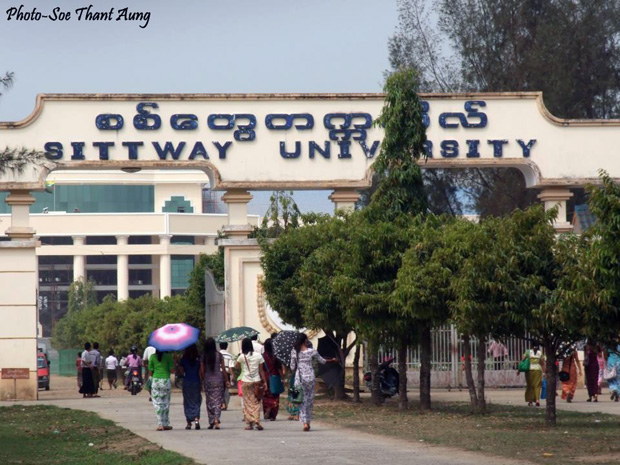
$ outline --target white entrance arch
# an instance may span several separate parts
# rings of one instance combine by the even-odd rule
[[[359,195],[357,191],[370,185],[373,160],[380,151],[381,129],[372,125],[383,105],[383,94],[39,94],[34,112],[22,122],[0,123],[0,142],[12,148],[26,147],[46,152],[51,162],[42,166],[29,166],[20,174],[10,173],[0,176],[0,191],[10,191],[6,201],[12,207],[11,224],[5,232],[10,241],[0,241],[0,308],[3,324],[0,328],[0,369],[25,368],[30,379],[0,378],[0,398],[36,398],[37,283],[36,242],[29,218],[29,207],[34,201],[30,191],[44,190],[46,177],[51,170],[118,169],[129,171],[152,169],[204,169],[213,188],[224,191],[223,201],[229,205],[224,230],[229,238],[219,242],[226,249],[226,322],[258,323],[256,282],[261,272],[256,243],[247,238],[251,228],[246,210],[253,190],[298,189],[334,189],[330,197],[338,208],[353,206]],[[550,115],[544,106],[541,93],[493,93],[489,94],[421,94],[428,139],[427,147],[428,159],[420,162],[429,168],[482,167],[515,167],[523,172],[527,187],[541,189],[540,198],[548,208],[560,203],[560,217],[556,225],[561,231],[569,229],[563,208],[572,188],[598,181],[599,169],[605,169],[614,179],[620,179],[620,120],[606,121],[563,120]]]

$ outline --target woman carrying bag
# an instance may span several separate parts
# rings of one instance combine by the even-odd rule
[[[562,382],[562,393],[561,398],[569,403],[571,403],[574,397],[577,387],[578,376],[581,376],[582,370],[576,351],[572,349],[569,356],[567,355],[562,364],[561,370],[559,374],[560,381]]]
[[[300,333],[291,354],[291,368],[294,372],[294,389],[297,395],[293,394],[293,402],[297,401],[300,405],[299,412],[299,417],[300,421],[303,425],[303,431],[309,431],[313,410],[313,405],[315,390],[315,375],[313,365],[313,360],[316,359],[318,363],[323,364],[330,362],[338,362],[336,358],[325,359],[314,349],[309,347],[309,342],[306,334]]]
[[[532,345],[532,349],[527,350],[523,357],[523,361],[529,358],[529,369],[525,372],[526,382],[525,401],[528,402],[528,406],[532,406],[534,402],[538,408],[540,405],[540,398],[542,386],[544,358],[539,344],[535,341]]]
[[[267,339],[264,343],[264,350],[263,357],[265,361],[265,370],[269,381],[267,389],[263,397],[263,412],[265,420],[275,421],[278,414],[279,408],[280,394],[285,390],[281,379],[284,375],[284,370],[282,365],[278,359],[274,355],[272,339]]]
[[[263,430],[263,426],[260,423],[260,410],[262,397],[268,386],[264,368],[264,360],[262,355],[254,350],[252,342],[248,337],[242,340],[242,352],[237,359],[236,366],[239,369],[243,368],[241,384],[243,395],[243,400],[244,418],[246,422],[246,430],[252,430],[256,425],[256,429]]]

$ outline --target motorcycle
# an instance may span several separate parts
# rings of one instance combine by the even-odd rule
[[[379,365],[379,369],[378,373],[379,379],[380,392],[383,397],[388,398],[398,394],[399,390],[399,374],[397,370],[390,365],[394,362],[394,357],[386,357],[383,362]],[[364,379],[369,392],[372,388],[372,380],[371,371],[364,373]]]
[[[142,381],[141,370],[138,368],[132,368],[130,372],[130,391],[132,395],[137,395],[142,389]]]

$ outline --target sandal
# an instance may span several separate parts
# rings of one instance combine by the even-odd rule
[[[191,423],[188,423],[185,428],[187,430],[191,430]]]
[[[220,423],[217,419],[214,424],[215,426],[213,427],[217,430],[221,429],[220,428]]]
[[[200,430],[201,428],[201,426],[198,420],[195,420],[195,428],[196,430]]]
[[[157,431],[164,431],[164,427],[162,426],[158,426],[156,430]]]
[[[207,429],[211,430],[214,429],[214,423],[210,423]]]
[[[310,429],[310,425],[306,423],[304,423],[303,430],[304,432],[308,432]]]
[[[265,428],[259,423],[256,424],[256,429],[260,431],[261,431]]]
[[[167,431],[167,430],[171,430],[174,428],[171,426],[164,426],[163,429]]]

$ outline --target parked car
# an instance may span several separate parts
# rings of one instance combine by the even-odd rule
[[[50,388],[50,371],[49,367],[50,363],[48,360],[46,355],[42,352],[38,352],[37,360],[38,382],[38,388],[44,388],[47,392]]]

